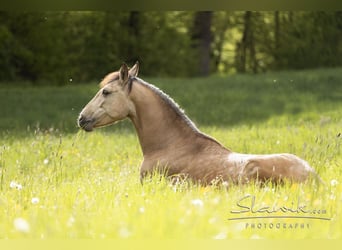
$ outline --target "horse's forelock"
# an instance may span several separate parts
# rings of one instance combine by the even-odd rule
[[[113,72],[111,73],[110,73],[104,77],[104,79],[100,82],[99,87],[102,88],[106,85],[115,80],[119,79],[119,72]]]

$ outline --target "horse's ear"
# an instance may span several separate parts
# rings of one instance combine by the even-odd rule
[[[119,78],[122,84],[125,85],[127,83],[128,77],[128,66],[124,63],[121,67],[119,71]]]
[[[138,75],[139,69],[139,62],[137,61],[133,67],[129,70],[129,75],[133,77],[136,77]]]

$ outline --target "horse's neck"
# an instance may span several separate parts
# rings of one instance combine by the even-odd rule
[[[144,155],[162,150],[166,150],[176,146],[185,144],[200,134],[198,130],[188,122],[191,122],[177,113],[177,110],[164,100],[160,95],[144,84],[138,83],[133,85],[130,95],[130,97],[134,104],[135,110],[133,114],[129,115],[137,131],[142,150]]]

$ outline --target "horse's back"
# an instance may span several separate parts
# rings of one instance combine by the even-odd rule
[[[257,179],[263,181],[271,180],[276,182],[281,181],[284,179],[287,179],[298,182],[302,182],[308,179],[313,173],[314,175],[314,171],[307,162],[295,155],[291,154],[284,153],[280,154],[258,155],[242,154],[236,153],[232,153],[228,155],[228,162],[232,165],[239,170],[239,181],[246,182]]]

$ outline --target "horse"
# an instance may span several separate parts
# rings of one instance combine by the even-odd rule
[[[149,175],[158,172],[168,177],[181,176],[204,185],[208,185],[218,181],[230,184],[248,183],[254,181],[264,183],[268,181],[275,183],[280,183],[286,180],[299,183],[307,181],[312,176],[317,176],[313,168],[304,160],[295,155],[286,153],[258,155],[237,153],[225,147],[215,139],[200,131],[173,99],[158,88],[138,77],[139,64],[138,62],[130,69],[124,63],[119,70],[108,74],[100,83],[100,89],[80,113],[78,120],[78,126],[85,131],[89,132],[96,128],[110,125],[126,118],[130,119],[135,127],[143,155],[143,159],[140,169],[140,177],[141,183]]]

